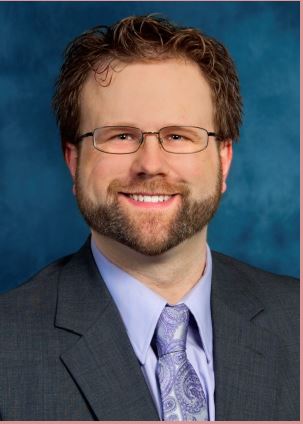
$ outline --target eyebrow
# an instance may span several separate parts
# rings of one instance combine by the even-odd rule
[[[119,122],[109,123],[103,123],[97,126],[100,127],[105,127],[109,126],[118,127],[130,127],[141,128],[143,127],[138,124],[139,123],[118,121]],[[196,125],[188,123],[178,122],[180,123],[171,123],[163,124],[156,129],[158,129],[168,127],[176,127],[185,126],[196,126],[201,127],[198,125]]]

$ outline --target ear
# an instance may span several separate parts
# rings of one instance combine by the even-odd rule
[[[227,186],[226,182],[229,171],[231,165],[233,154],[232,144],[232,140],[231,139],[227,139],[222,142],[220,142],[219,149],[219,153],[221,162],[223,177],[223,179],[221,191],[223,193],[227,190]]]
[[[77,168],[79,151],[77,147],[74,145],[70,143],[66,143],[65,148],[64,155],[66,163],[68,167],[73,180],[73,192],[75,195],[75,186],[74,184],[76,172]]]

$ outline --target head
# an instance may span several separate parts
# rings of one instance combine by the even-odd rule
[[[78,37],[68,46],[54,96],[54,107],[57,115],[65,157],[75,183],[74,191],[83,215],[93,230],[147,255],[158,255],[176,246],[206,228],[207,224],[217,209],[222,192],[226,190],[226,180],[232,156],[232,142],[238,138],[241,119],[241,102],[238,80],[234,65],[225,48],[218,42],[195,29],[177,27],[165,20],[149,16],[127,18],[110,27],[97,27]],[[202,127],[217,134],[205,150],[197,153],[180,155],[165,152],[155,140],[158,136],[151,134],[145,136],[144,142],[137,152],[124,155],[117,155],[100,152],[95,149],[91,139],[83,139],[79,144],[79,136],[102,126],[123,125],[138,127],[147,132],[156,132],[161,128],[174,125]],[[132,194],[171,196],[165,201],[160,197],[144,202]]]
[[[234,141],[238,139],[241,122],[242,108],[238,78],[234,64],[225,47],[215,39],[207,36],[194,28],[184,28],[176,26],[166,20],[150,16],[128,17],[109,27],[101,26],[96,27],[82,34],[71,42],[66,48],[65,57],[57,83],[53,103],[60,131],[63,150],[67,142],[76,144],[79,134],[80,112],[80,96],[82,88],[90,73],[94,72],[100,84],[105,86],[110,84],[110,70],[115,68],[116,61],[126,63],[145,62],[159,62],[171,58],[183,58],[197,64],[210,87],[214,110],[214,126],[216,131],[224,140],[229,139]]]

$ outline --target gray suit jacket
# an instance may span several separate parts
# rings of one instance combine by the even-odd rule
[[[116,307],[97,269],[87,242],[77,254],[62,259],[47,267],[28,282],[0,296],[0,412],[2,420],[158,420],[159,418],[139,365]],[[211,299],[214,336],[215,394],[216,420],[299,420],[299,410],[298,283],[294,279],[282,277],[261,271],[217,253],[213,252],[213,274]]]

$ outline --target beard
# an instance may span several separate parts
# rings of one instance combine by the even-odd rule
[[[209,222],[215,213],[219,205],[223,178],[221,165],[220,161],[215,185],[212,194],[199,200],[191,200],[189,188],[182,184],[171,184],[161,179],[146,181],[139,180],[127,185],[118,180],[113,180],[108,187],[106,201],[95,203],[87,195],[78,166],[75,181],[76,197],[79,208],[85,220],[91,229],[95,230],[98,234],[108,237],[144,255],[151,256],[161,255],[201,231]],[[174,214],[151,210],[140,210],[132,214],[124,209],[118,199],[118,195],[123,192],[130,193],[163,193],[168,194],[179,193],[181,200]]]

